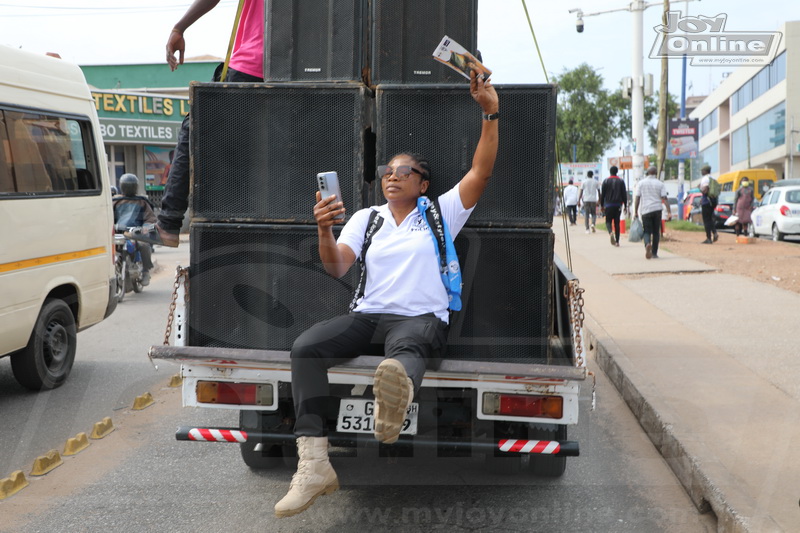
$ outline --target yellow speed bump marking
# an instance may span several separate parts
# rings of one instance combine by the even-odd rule
[[[5,499],[15,494],[24,488],[29,484],[23,472],[18,470],[14,472],[7,478],[0,479],[0,500]]]
[[[179,375],[181,374],[176,374],[171,377],[168,387],[175,388],[182,386],[183,378]]]
[[[76,437],[68,439],[65,445],[63,456],[68,456],[75,455],[89,446],[88,435],[84,432],[83,432],[76,435]]]
[[[105,417],[102,421],[95,423],[90,438],[93,439],[101,439],[105,437],[109,434],[115,430],[111,417]]]
[[[154,404],[154,397],[148,392],[144,394],[135,398],[132,410],[141,410],[146,408]]]
[[[63,464],[62,458],[57,450],[51,450],[46,455],[38,457],[34,460],[33,466],[30,475],[35,476],[40,476],[44,475]]]

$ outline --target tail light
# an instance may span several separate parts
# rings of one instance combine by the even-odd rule
[[[500,415],[559,419],[563,418],[563,398],[559,396],[527,395],[492,393],[484,393],[483,402],[483,413],[489,415]]]
[[[240,405],[270,406],[273,402],[273,384],[230,383],[226,382],[198,381],[196,388],[197,403]]]
[[[779,209],[780,214],[784,216],[789,216],[791,213],[791,211],[789,207],[785,205],[781,205],[781,207]]]

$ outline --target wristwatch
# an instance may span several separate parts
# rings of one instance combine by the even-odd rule
[[[488,114],[484,113],[482,116],[484,121],[485,120],[490,121],[497,120],[500,116],[499,111],[492,114]]]

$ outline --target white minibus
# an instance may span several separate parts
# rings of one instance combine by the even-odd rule
[[[80,68],[60,59],[0,46],[0,243],[0,357],[9,356],[14,377],[23,386],[33,390],[52,389],[63,384],[71,371],[76,353],[77,332],[101,321],[112,313],[116,305],[116,285],[114,269],[113,218],[107,165],[94,100]]]

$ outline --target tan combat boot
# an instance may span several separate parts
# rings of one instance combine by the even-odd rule
[[[339,489],[337,476],[329,461],[328,454],[328,437],[298,437],[297,441],[298,457],[298,469],[292,479],[287,495],[275,505],[275,513],[277,517],[288,517],[299,513],[310,507],[319,495],[330,494]]]
[[[414,389],[412,380],[408,377],[404,367],[400,362],[394,359],[385,359],[378,367],[374,376],[373,391],[375,398],[375,427],[374,434],[377,440],[387,444],[396,443],[406,417],[406,413],[413,400]]]

